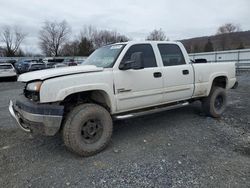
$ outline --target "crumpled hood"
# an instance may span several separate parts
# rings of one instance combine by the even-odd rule
[[[77,74],[81,73],[92,72],[103,71],[103,68],[94,66],[95,65],[81,65],[77,66],[73,66],[60,68],[44,69],[46,70],[37,71],[26,73],[23,74],[18,77],[18,81],[23,82],[28,82],[34,80],[43,80],[54,77],[63,76],[73,74]]]

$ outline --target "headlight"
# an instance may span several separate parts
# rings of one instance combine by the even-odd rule
[[[37,81],[35,82],[30,83],[26,86],[26,90],[31,91],[39,92],[41,87],[42,83],[41,81]]]

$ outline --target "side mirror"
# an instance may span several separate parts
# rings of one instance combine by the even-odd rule
[[[119,65],[119,69],[122,70],[127,70],[132,69],[132,65],[134,61],[129,61],[131,60],[123,62]]]
[[[136,52],[132,54],[130,60],[128,61],[126,61],[120,64],[119,69],[122,70],[135,69],[135,70],[139,69],[143,69],[144,67],[143,61],[142,52]]]

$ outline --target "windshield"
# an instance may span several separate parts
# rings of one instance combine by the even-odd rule
[[[0,69],[12,69],[12,66],[10,65],[0,65]]]
[[[98,67],[108,68],[112,67],[116,59],[124,47],[125,45],[120,44],[116,44],[114,45],[110,45],[102,47],[94,51],[82,64],[83,65],[94,65]]]

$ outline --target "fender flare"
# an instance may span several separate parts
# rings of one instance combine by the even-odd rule
[[[209,77],[209,85],[208,86],[209,90],[207,90],[207,94],[208,96],[212,88],[212,86],[214,79],[216,79],[218,77],[225,77],[226,79],[226,89],[228,86],[228,74],[225,72],[217,72],[213,74]]]
[[[113,90],[108,85],[98,84],[90,84],[86,85],[86,84],[84,85],[80,85],[72,87],[69,87],[61,90],[57,93],[56,98],[57,101],[62,101],[68,96],[75,93],[83,92],[88,91],[92,91],[97,90],[102,91],[107,94],[109,102],[110,102],[111,113],[114,112],[116,107],[114,95],[112,92]]]

